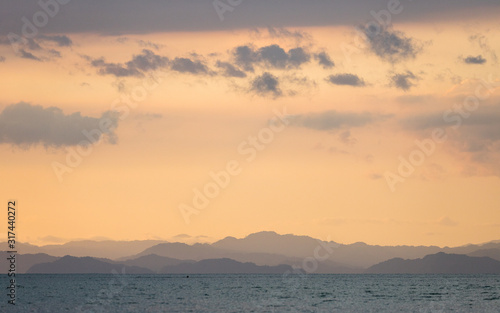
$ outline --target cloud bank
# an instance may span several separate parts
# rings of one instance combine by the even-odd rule
[[[81,145],[99,140],[104,136],[109,143],[115,144],[117,139],[114,131],[118,125],[118,113],[110,111],[104,112],[100,118],[82,116],[79,112],[67,115],[64,114],[61,109],[54,107],[44,108],[38,105],[32,105],[28,103],[20,102],[20,103],[9,105],[0,113],[0,143],[3,143],[26,147],[34,145],[41,144],[47,147],[55,147]]]

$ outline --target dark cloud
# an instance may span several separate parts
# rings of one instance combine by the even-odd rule
[[[247,76],[247,74],[239,69],[237,68],[233,65],[227,62],[225,62],[217,61],[216,66],[224,71],[223,75],[227,77],[232,77],[243,78]]]
[[[237,46],[233,51],[233,56],[235,59],[236,64],[241,67],[246,71],[248,71],[253,72],[254,70],[253,64],[258,62],[259,61],[259,57],[258,53],[254,51],[254,49],[250,46]]]
[[[359,78],[357,75],[345,73],[345,74],[330,75],[327,79],[330,83],[337,85],[345,85],[357,87],[362,87],[366,85],[363,79]]]
[[[417,81],[421,79],[418,77],[410,71],[406,71],[405,73],[397,73],[390,76],[391,85],[395,87],[403,90],[406,91],[415,86]]]
[[[480,55],[479,55],[475,57],[473,56],[469,56],[463,59],[463,61],[467,64],[482,64],[486,63],[486,59],[485,59]]]
[[[266,46],[256,50],[250,46],[242,46],[236,47],[233,51],[234,62],[246,71],[254,72],[254,65],[259,65],[265,68],[287,69],[292,68],[298,68],[303,64],[309,62],[311,57],[304,48],[299,47],[288,50],[288,52],[277,44]]]
[[[368,27],[364,26],[359,27],[359,29],[365,36],[369,50],[383,60],[393,63],[399,62],[414,58],[422,49],[421,44],[417,42],[413,39],[408,37],[403,33],[399,31],[395,31],[387,27],[381,26],[369,25]]]
[[[175,58],[171,63],[171,69],[175,71],[183,73],[200,74],[208,74],[208,69],[206,65],[202,62],[198,60],[194,60],[194,61],[188,58]]]
[[[65,35],[42,35],[44,34],[37,36],[37,39],[39,39],[43,41],[48,41],[56,43],[58,46],[63,47],[71,47],[73,44],[72,40],[69,37]]]
[[[5,62],[6,58],[4,56],[0,56],[0,63]]]
[[[98,73],[102,75],[112,75],[118,77],[127,77],[131,76],[140,77],[144,76],[145,72],[165,67],[169,64],[168,58],[156,54],[150,50],[144,49],[141,54],[134,55],[131,60],[124,64],[118,63],[109,63],[104,60],[104,58],[95,59],[85,56],[84,58],[90,61],[91,66],[98,68]]]
[[[156,54],[150,50],[146,49],[143,49],[141,54],[138,55],[134,55],[131,61],[127,62],[127,67],[136,69],[140,71],[145,72],[162,68],[167,66],[169,61],[167,57],[164,57]]]
[[[291,122],[292,125],[318,130],[325,131],[337,130],[338,129],[354,127],[360,127],[372,123],[377,119],[373,114],[366,112],[361,113],[349,112],[340,112],[333,110],[325,111],[325,112],[296,115],[292,117]]]
[[[298,48],[290,49],[289,52],[289,64],[294,67],[298,67],[303,64],[309,62],[311,57],[310,56],[303,48],[299,47]]]
[[[278,97],[282,95],[282,92],[279,85],[279,81],[277,77],[267,72],[266,72],[261,75],[255,78],[252,82],[251,87],[251,91],[252,91],[262,96],[266,96],[270,95],[274,97]]]
[[[323,67],[323,68],[327,69],[331,68],[335,66],[334,62],[332,61],[329,55],[325,52],[322,52],[315,54],[315,59],[319,62],[317,63]]]
[[[271,46],[262,47],[259,51],[259,55],[261,60],[262,60],[272,67],[279,68],[285,68],[288,62],[289,56],[285,50],[278,45],[269,45]]]
[[[21,37],[17,38],[12,42],[7,38],[8,37],[2,38],[0,36],[0,45],[12,45],[15,51],[16,50],[17,51],[21,49],[26,49],[35,51],[36,50],[42,50],[42,48],[34,39]]]
[[[288,53],[282,48],[278,45],[274,44],[272,45],[263,47],[258,51],[260,60],[270,67],[282,69],[287,68],[296,68],[305,63],[309,62],[310,58],[310,55],[306,53],[304,49],[300,47],[288,50]]]
[[[35,60],[35,61],[39,61],[41,62],[42,60],[36,56],[31,53],[26,51],[27,50],[21,49],[19,51],[19,55],[21,58]]]
[[[101,75],[112,75],[118,77],[139,76],[144,75],[135,68],[129,68],[122,64],[113,63],[109,63],[104,60],[104,58],[100,58],[98,59],[90,59],[91,66],[98,68],[98,73]]]
[[[115,0],[101,1],[73,0],[63,5],[59,5],[59,15],[51,18],[49,23],[38,31],[45,34],[97,33],[102,34],[128,34],[187,31],[230,30],[248,28],[266,28],[270,25],[280,28],[287,27],[332,26],[351,26],[354,21],[363,21],[370,17],[370,11],[377,12],[388,7],[388,0],[362,0],[342,1],[320,0],[278,0],[268,1],[264,0],[246,1],[244,5],[225,13],[225,21],[221,23],[212,1],[198,1],[176,0],[167,1],[149,0]],[[430,0],[420,0],[416,6],[413,2],[401,3],[405,9],[401,14],[395,14],[391,16],[393,24],[424,21],[463,20],[463,12],[468,12],[469,16],[476,16],[496,18],[500,10],[500,3],[495,0],[481,1],[479,5],[477,0],[444,0],[440,1]],[[34,13],[40,11],[39,1],[27,0],[0,0],[0,20],[2,24],[0,35],[7,35],[10,31],[19,34],[23,25],[22,18],[32,19]]]
[[[21,103],[10,105],[3,110],[0,114],[0,143],[4,143],[28,147],[33,145],[42,144],[47,147],[52,146],[56,147],[88,144],[91,140],[95,141],[100,139],[104,136],[110,143],[116,143],[116,136],[113,131],[118,126],[118,115],[116,112],[108,111],[102,114],[101,118],[82,116],[79,112],[67,115],[64,114],[62,110],[56,107],[43,108],[42,106],[21,102]],[[90,140],[85,134],[91,134]]]

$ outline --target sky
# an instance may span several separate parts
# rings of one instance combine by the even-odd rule
[[[348,1],[221,0],[211,1],[87,1],[81,0],[1,1],[0,17],[0,164],[2,201],[18,200],[17,240],[40,245],[83,239],[143,240],[152,239],[210,242],[229,236],[239,237],[265,230],[302,235],[348,244],[360,241],[380,245],[425,245],[454,246],[500,240],[500,73],[497,53],[500,49],[499,1],[362,0]],[[7,237],[6,227],[0,233]]]

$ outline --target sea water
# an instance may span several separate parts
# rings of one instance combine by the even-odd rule
[[[320,275],[241,275],[235,274],[203,275],[128,275],[116,273],[107,275],[84,274],[76,275],[63,275],[25,274],[16,276],[16,306],[8,304],[8,277],[4,274],[0,280],[3,288],[0,306],[0,312],[213,312],[500,312],[500,275]]]

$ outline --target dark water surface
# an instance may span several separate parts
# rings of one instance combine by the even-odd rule
[[[31,274],[17,275],[16,306],[7,305],[8,276],[3,274],[0,280],[3,289],[0,307],[0,312],[202,312],[500,312],[500,275],[291,275],[285,277],[281,275],[192,275],[188,278],[184,275],[124,275],[116,273],[107,275],[84,274],[78,275],[42,275]]]

